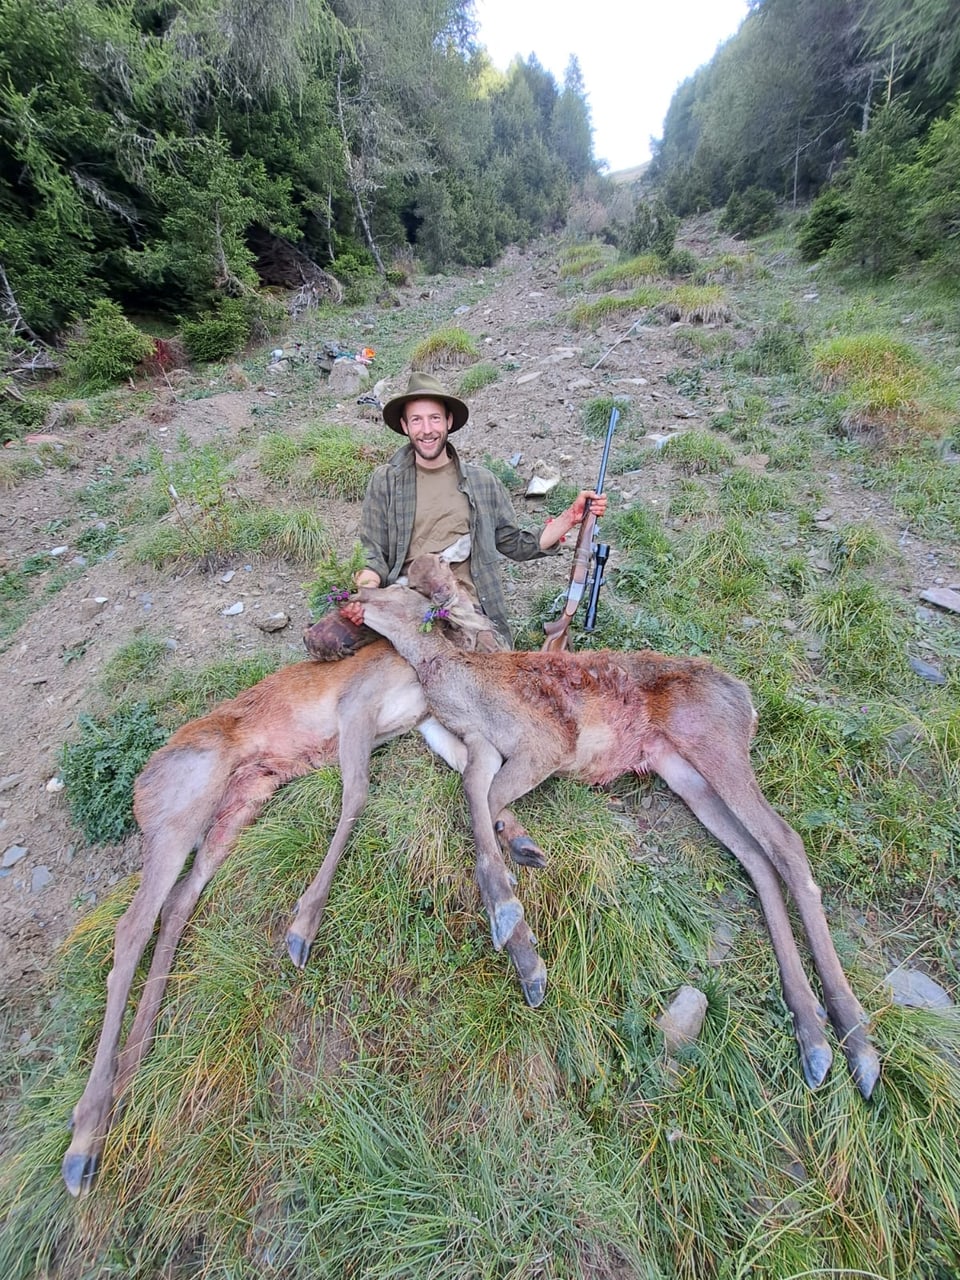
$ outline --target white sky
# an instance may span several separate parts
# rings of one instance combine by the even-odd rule
[[[498,68],[504,71],[516,54],[525,60],[532,52],[562,88],[564,73],[571,54],[578,56],[594,129],[594,155],[615,170],[632,167],[650,158],[650,137],[661,137],[664,118],[675,88],[712,57],[718,45],[735,32],[748,11],[747,0],[530,0],[474,0],[479,28],[477,38]]]

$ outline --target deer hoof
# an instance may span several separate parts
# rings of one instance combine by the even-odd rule
[[[523,919],[523,909],[518,899],[510,898],[494,907],[490,914],[491,933],[494,949],[499,952],[505,946],[517,926]]]
[[[801,1060],[804,1076],[808,1086],[812,1089],[818,1088],[824,1081],[830,1069],[832,1062],[832,1053],[828,1045],[824,1042],[821,1046],[801,1048]]]
[[[879,1056],[871,1044],[867,1043],[857,1050],[851,1049],[847,1052],[848,1064],[855,1083],[864,1099],[869,1099],[879,1078],[881,1070]]]
[[[525,1000],[529,1007],[536,1008],[542,1004],[546,996],[547,976],[546,969],[541,960],[538,971],[532,978],[520,978],[521,986]]]
[[[89,1191],[95,1179],[99,1162],[99,1156],[83,1153],[68,1153],[65,1157],[62,1164],[62,1175],[68,1191],[72,1196],[77,1197]]]
[[[311,943],[296,933],[290,932],[287,936],[287,950],[293,964],[299,969],[303,970],[306,966],[311,948]]]
[[[525,836],[517,837],[510,842],[508,847],[509,853],[514,862],[520,865],[543,869],[547,864],[547,857],[543,852],[529,836]]]

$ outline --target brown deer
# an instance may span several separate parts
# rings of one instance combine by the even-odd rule
[[[833,1058],[824,1030],[825,1014],[805,974],[784,901],[781,882],[794,898],[823,991],[827,1010],[854,1079],[864,1097],[869,1097],[880,1074],[879,1058],[864,1029],[864,1015],[840,965],[801,838],[769,805],[759,788],[748,757],[757,719],[746,685],[701,658],[670,657],[651,651],[459,653],[439,631],[422,631],[422,597],[401,585],[359,590],[365,624],[387,637],[417,672],[433,715],[465,744],[468,759],[463,775],[477,850],[476,876],[496,949],[508,947],[530,1005],[544,999],[546,970],[536,953],[495,834],[494,816],[550,776],[568,776],[590,784],[606,784],[628,771],[657,773],[743,866],[756,887],[778,963],[785,1001],[791,1010],[805,1078],[812,1088],[822,1084]],[[435,598],[446,600],[451,621],[458,622],[462,609],[434,557],[422,557],[410,567],[410,584],[436,582]],[[522,945],[510,947],[516,933]]]
[[[230,854],[242,830],[253,823],[272,794],[286,782],[339,759],[342,776],[342,804],[340,820],[318,874],[300,900],[286,940],[290,958],[300,969],[306,964],[340,857],[368,796],[370,754],[375,747],[416,726],[436,753],[461,772],[467,760],[463,745],[428,715],[424,694],[414,672],[386,641],[379,639],[342,662],[301,662],[276,672],[208,714],[183,726],[151,757],[135,783],[134,812],[142,833],[143,866],[140,884],[117,928],[103,1024],[89,1080],[72,1116],[72,1139],[62,1164],[63,1179],[74,1196],[91,1186],[113,1114],[150,1046],[176,948],[204,888]],[[519,862],[538,866],[543,855],[508,813],[497,824],[505,849]],[[119,1054],[121,1026],[137,967],[160,918],[152,960],[132,1025]],[[521,929],[508,949],[520,967],[527,966],[532,945]],[[488,628],[486,621],[476,614],[472,632]],[[192,850],[197,850],[189,872],[182,874]]]

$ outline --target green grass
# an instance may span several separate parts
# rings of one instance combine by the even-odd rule
[[[499,377],[499,370],[496,365],[488,362],[481,362],[466,370],[460,379],[459,388],[459,396],[468,398],[483,388],[497,381]]]
[[[689,475],[698,474],[713,474],[733,465],[735,458],[733,452],[723,440],[708,432],[695,429],[675,435],[667,441],[655,456],[660,461],[673,463],[681,473]]]
[[[479,359],[479,351],[474,338],[465,330],[456,326],[448,326],[435,331],[416,344],[410,354],[410,362],[413,369],[434,370],[450,365],[467,364]]]
[[[663,290],[654,286],[643,286],[626,295],[609,294],[591,302],[582,302],[573,306],[569,313],[570,322],[576,329],[596,328],[607,321],[614,320],[625,314],[655,307],[663,297]]]
[[[584,244],[572,244],[561,251],[558,273],[561,280],[584,276],[597,269],[604,261],[605,255],[603,246],[598,241]]]
[[[308,506],[269,509],[249,503],[226,500],[221,504],[205,511],[194,512],[177,510],[175,523],[168,516],[165,522],[133,540],[127,550],[133,563],[148,564],[158,568],[186,560],[193,560],[212,566],[218,565],[231,554],[274,555],[302,563],[311,563],[329,552],[331,544],[330,535],[324,522],[314,508]]]
[[[663,297],[659,304],[660,311],[667,319],[688,324],[716,324],[728,321],[733,317],[722,286],[718,285],[676,285]]]
[[[611,264],[593,273],[584,283],[585,288],[599,291],[628,288],[643,284],[650,284],[663,280],[665,274],[662,262],[655,254],[644,254],[623,262]]]
[[[294,898],[313,873],[340,804],[337,772],[325,769],[282,792],[215,881],[183,943],[154,1049],[110,1138],[95,1193],[77,1206],[58,1187],[64,1115],[82,1087],[116,920],[130,885],[85,917],[64,953],[47,1042],[59,1045],[54,1057],[33,1067],[0,1180],[6,1218],[0,1262],[10,1280],[50,1270],[151,1277],[174,1263],[192,1277],[260,1277],[266,1268],[294,1277],[391,1274],[430,1277],[575,1276],[724,1277],[854,1268],[887,1277],[918,1274],[930,1240],[947,1266],[960,1259],[960,1227],[951,1208],[960,1179],[955,1130],[960,1111],[960,1074],[947,1055],[960,1049],[957,1019],[891,1008],[858,969],[853,979],[871,1010],[886,1069],[876,1102],[864,1105],[839,1063],[819,1094],[804,1089],[768,943],[750,906],[732,906],[738,935],[732,960],[701,980],[709,1000],[704,1032],[671,1069],[653,1021],[678,985],[702,962],[712,915],[706,883],[742,883],[725,857],[683,854],[704,842],[675,801],[681,826],[662,824],[657,844],[670,861],[643,856],[599,792],[555,782],[524,802],[521,815],[552,855],[545,872],[522,872],[520,891],[550,967],[550,996],[537,1013],[524,1008],[505,956],[492,953],[473,884],[459,782],[412,741],[392,744],[375,762],[372,800],[339,873],[307,971],[292,971],[279,943]]]

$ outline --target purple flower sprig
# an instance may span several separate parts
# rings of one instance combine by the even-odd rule
[[[422,622],[419,628],[419,632],[427,633],[432,630],[434,622],[448,620],[450,617],[450,612],[446,607],[428,609],[424,614]]]
[[[313,608],[317,616],[324,616],[331,611],[337,610],[351,599],[351,591],[347,588],[335,588],[322,595],[317,595]]]

